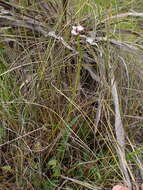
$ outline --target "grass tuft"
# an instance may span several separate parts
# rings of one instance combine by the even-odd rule
[[[143,73],[142,62],[143,58],[142,35],[142,19],[143,15],[141,7],[142,1],[127,0],[118,2],[114,0],[108,2],[104,1],[85,0],[71,1],[46,0],[39,1],[35,0],[25,1],[1,1],[0,1],[0,126],[0,189],[50,190],[57,189],[77,190],[92,189],[96,190],[112,188],[113,185],[122,183],[136,189],[143,179],[142,151],[143,147],[142,139],[143,133],[143,106]],[[85,29],[76,36],[71,34],[72,26],[82,25]]]

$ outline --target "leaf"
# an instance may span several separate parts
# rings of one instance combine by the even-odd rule
[[[53,177],[59,177],[61,175],[60,168],[58,165],[57,167],[53,169]]]
[[[49,161],[48,164],[50,166],[57,166],[57,160],[53,159]]]
[[[53,159],[48,162],[49,167],[50,165],[53,173],[52,177],[53,176],[54,177],[59,177],[61,174],[60,170],[61,170],[60,164],[59,164],[57,160]]]
[[[11,166],[7,165],[4,166],[0,168],[3,169],[1,170],[8,172],[12,171]]]

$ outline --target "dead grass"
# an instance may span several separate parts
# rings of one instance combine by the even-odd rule
[[[0,162],[0,189],[32,189],[36,190],[71,189],[110,189],[114,184],[123,183],[130,186],[134,189],[138,189],[137,184],[142,182],[143,174],[142,159],[143,111],[142,106],[143,102],[142,61],[143,56],[141,39],[143,34],[139,28],[138,23],[142,17],[143,13],[139,12],[139,8],[134,1],[127,4],[123,2],[119,5],[114,2],[107,4],[109,5],[85,1],[81,1],[69,3],[64,12],[66,16],[62,13],[63,8],[59,1],[37,1],[33,0],[28,5],[26,1],[19,2],[15,1],[8,3],[0,0],[0,27],[0,97],[1,101],[0,108],[0,151],[1,155]],[[82,24],[85,28],[85,32],[77,36],[71,36],[72,25]]]

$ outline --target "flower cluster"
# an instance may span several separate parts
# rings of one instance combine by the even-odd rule
[[[72,26],[72,29],[71,34],[75,36],[79,35],[80,33],[84,31],[84,27],[80,25],[76,26]]]

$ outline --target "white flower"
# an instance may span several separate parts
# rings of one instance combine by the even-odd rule
[[[84,29],[84,27],[80,25],[78,27],[77,25],[77,30],[78,32],[82,32]]]
[[[76,35],[80,34],[79,33],[73,25],[72,29],[71,34],[76,36]]]
[[[84,27],[80,25],[76,26],[72,26],[72,29],[71,34],[76,36],[77,35],[81,32],[84,31]]]

